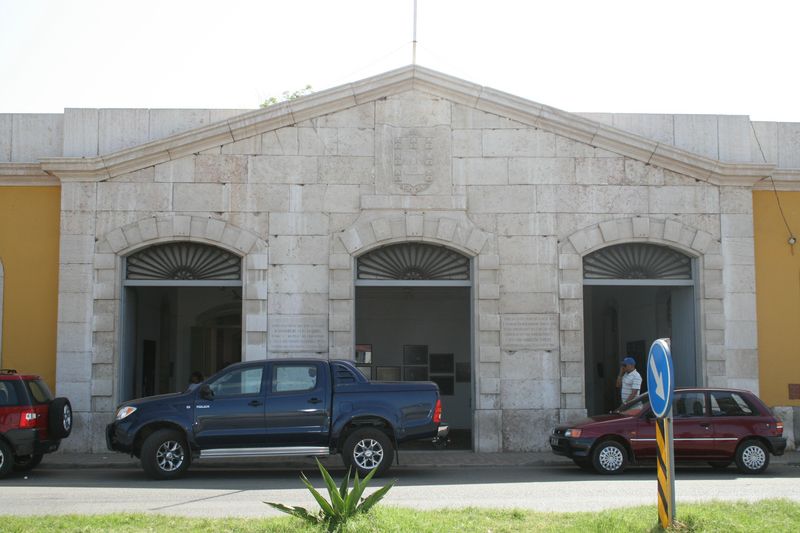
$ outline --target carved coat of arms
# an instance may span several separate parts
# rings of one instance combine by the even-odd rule
[[[394,143],[393,173],[395,185],[401,190],[408,193],[415,194],[429,188],[433,180],[433,138],[413,135],[395,138]]]

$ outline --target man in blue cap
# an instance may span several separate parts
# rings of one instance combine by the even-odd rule
[[[635,367],[635,362],[634,358],[627,356],[622,360],[620,373],[617,379],[616,386],[621,389],[621,398],[623,404],[639,395],[642,383],[642,378]]]

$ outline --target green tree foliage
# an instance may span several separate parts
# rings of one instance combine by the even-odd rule
[[[282,93],[280,97],[275,96],[271,96],[259,105],[262,109],[285,101],[291,101],[314,92],[311,85],[305,85],[307,86],[293,92],[285,91]]]

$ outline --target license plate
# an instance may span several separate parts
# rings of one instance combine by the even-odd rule
[[[553,445],[558,445],[558,438],[555,436],[550,436],[550,444]]]

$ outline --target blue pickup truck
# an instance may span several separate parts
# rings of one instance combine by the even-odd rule
[[[354,468],[364,475],[375,469],[378,476],[390,467],[400,442],[421,439],[439,439],[447,435],[447,427],[441,424],[441,404],[437,385],[430,382],[370,382],[350,361],[276,359],[232,364],[187,392],[131,400],[118,407],[114,422],[106,427],[107,448],[138,457],[146,474],[155,479],[173,479],[182,475],[193,460],[208,458],[291,456],[323,456],[341,452],[345,466]]]

